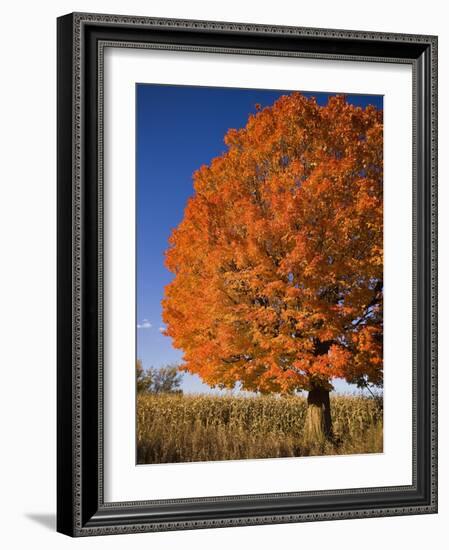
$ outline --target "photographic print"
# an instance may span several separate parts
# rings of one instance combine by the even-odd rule
[[[137,464],[148,464],[376,453],[383,452],[383,96],[332,92],[225,88],[137,83],[136,88],[136,421]]]
[[[437,36],[123,15],[73,13],[58,17],[57,226],[58,230],[57,439],[57,531],[74,537],[437,513],[437,505],[437,61]]]

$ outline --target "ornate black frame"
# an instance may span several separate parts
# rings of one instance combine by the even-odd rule
[[[76,13],[58,18],[58,436],[58,467],[57,530],[72,536],[79,536],[291,522],[427,513],[437,512],[437,116],[437,38],[433,36],[395,34],[150,18]],[[144,47],[201,51],[217,51],[227,54],[277,55],[411,64],[413,69],[413,188],[414,192],[413,331],[413,484],[408,486],[295,493],[249,495],[156,501],[105,503],[103,497],[102,457],[103,388],[102,337],[102,214],[102,133],[103,47],[113,44],[118,47]]]

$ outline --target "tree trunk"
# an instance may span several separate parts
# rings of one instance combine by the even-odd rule
[[[332,426],[329,391],[320,387],[309,390],[307,401],[308,405],[304,430],[304,443],[310,446],[321,446],[332,437]]]

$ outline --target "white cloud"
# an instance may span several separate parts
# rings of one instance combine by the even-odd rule
[[[160,333],[163,333],[165,331],[165,327],[161,327],[163,326],[159,327],[159,329],[158,329]]]
[[[142,323],[138,323],[137,326],[138,329],[148,329],[152,327],[152,325],[149,321],[148,319],[143,319]]]

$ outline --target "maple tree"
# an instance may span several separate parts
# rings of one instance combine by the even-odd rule
[[[371,105],[363,108],[349,104],[344,96],[331,96],[325,106],[296,92],[278,99],[272,106],[257,110],[242,129],[230,129],[225,136],[227,151],[194,173],[194,194],[187,203],[183,219],[171,235],[166,253],[166,266],[175,276],[166,288],[163,303],[163,317],[174,346],[183,351],[183,370],[197,374],[209,385],[232,388],[238,383],[243,390],[286,394],[302,390],[309,391],[309,404],[320,417],[315,421],[315,431],[330,432],[329,392],[333,389],[332,380],[338,377],[361,386],[382,385],[383,293],[383,113]]]

